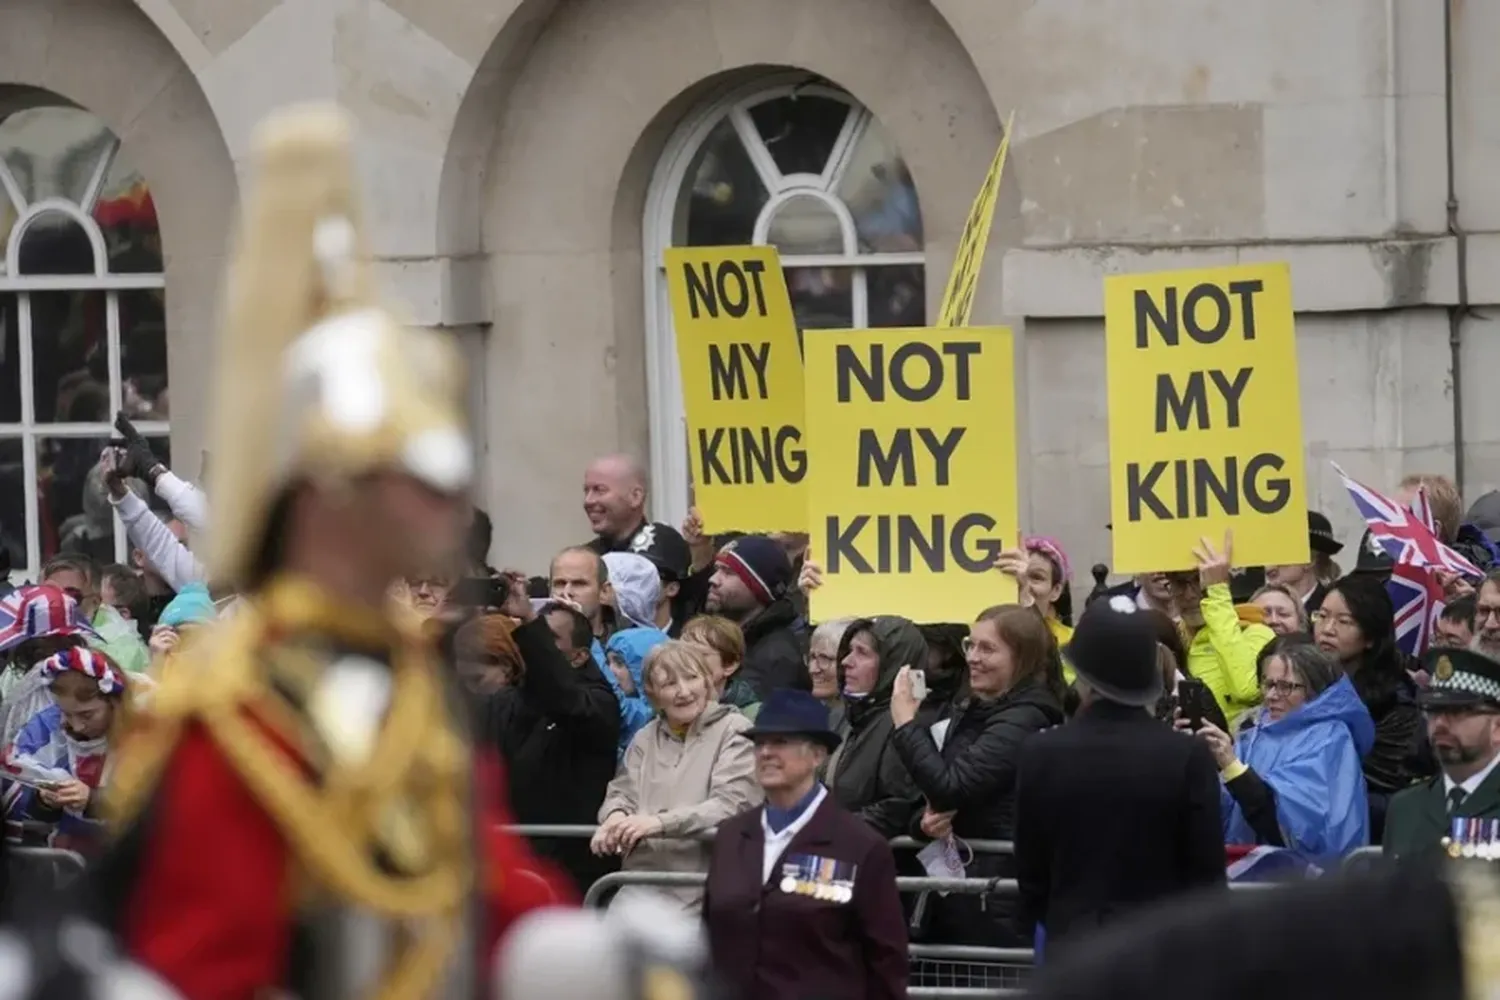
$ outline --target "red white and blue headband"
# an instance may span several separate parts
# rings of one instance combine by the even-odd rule
[[[125,675],[120,669],[106,654],[87,647],[74,647],[61,651],[41,663],[41,676],[49,682],[64,673],[77,672],[95,680],[101,693],[105,695],[112,695],[123,691],[126,684]]]

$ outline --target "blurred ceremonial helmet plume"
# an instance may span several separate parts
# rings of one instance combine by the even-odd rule
[[[691,918],[671,903],[646,895],[622,898],[606,912],[558,908],[539,911],[518,924],[510,933],[497,959],[497,995],[507,1000],[712,1000],[708,952],[699,921]]]
[[[242,590],[254,589],[274,567],[278,508],[292,485],[308,482],[333,489],[378,471],[402,471],[442,494],[455,495],[470,487],[474,458],[464,416],[462,367],[455,346],[443,334],[405,327],[379,304],[361,242],[349,120],[334,107],[312,105],[288,109],[265,121],[256,135],[252,176],[229,275],[219,366],[212,489],[216,511],[208,558],[213,577]]]

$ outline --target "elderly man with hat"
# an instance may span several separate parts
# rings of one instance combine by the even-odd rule
[[[795,580],[790,560],[782,544],[765,535],[745,535],[724,546],[716,556],[705,609],[710,613],[721,615],[739,624],[745,637],[746,653],[740,674],[763,701],[775,689],[787,687],[810,691],[813,685],[805,663],[803,634],[807,625],[793,602],[791,594]]]
[[[763,806],[721,823],[714,841],[703,908],[715,968],[732,998],[771,1000],[814,997],[884,1000],[907,996],[908,943],[891,848],[868,824],[838,805],[816,776],[841,739],[830,727],[827,707],[807,692],[785,689],[774,691],[762,706],[755,727],[745,733],[755,744],[756,777],[766,797]]]
[[[1163,689],[1156,634],[1150,619],[1129,597],[1118,596],[1089,605],[1063,654],[1076,672],[1081,706],[1072,723],[1037,734],[1022,745],[1016,801],[1015,854],[1023,914],[1044,930],[1049,952],[1078,941],[1160,899],[1199,887],[1226,885],[1218,770],[1203,741],[1187,739],[1155,720],[1151,711]]]
[[[1430,743],[1439,761],[1441,774],[1397,794],[1390,802],[1383,845],[1387,854],[1403,858],[1435,855],[1445,850],[1451,856],[1500,860],[1500,777],[1496,766],[1500,761],[1500,662],[1473,650],[1436,648],[1424,655],[1422,663],[1432,680],[1419,695]]]

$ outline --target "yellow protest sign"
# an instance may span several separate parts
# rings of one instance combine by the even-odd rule
[[[778,255],[772,247],[668,248],[665,261],[687,421],[695,501],[708,531],[806,531],[805,473],[808,465],[803,445],[803,374],[795,321]]]
[[[972,206],[956,252],[954,266],[942,300],[937,326],[945,329],[969,326],[974,297],[992,222],[1014,121],[1013,111],[1006,123],[1001,143]]]
[[[1015,583],[992,568],[998,554],[1017,540],[1018,523],[1012,334],[1008,328],[974,328],[962,330],[895,329],[809,332],[805,338],[811,555],[823,568],[823,584],[811,594],[813,621],[878,613],[904,616],[918,622],[968,622],[986,607],[1016,599]]]
[[[1219,545],[1227,528],[1234,532],[1234,563],[1243,566],[1305,563],[1309,556],[1296,349],[1289,268],[1285,263],[1109,277],[1105,281],[1112,524],[1114,571],[1124,573],[1178,570],[1196,566],[1191,548],[1204,536]]]

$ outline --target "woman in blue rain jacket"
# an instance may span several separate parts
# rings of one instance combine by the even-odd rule
[[[1235,739],[1207,724],[1197,734],[1209,743],[1221,768],[1223,814],[1226,844],[1283,846],[1314,858],[1338,857],[1370,843],[1368,796],[1360,760],[1374,742],[1374,723],[1352,684],[1331,657],[1313,645],[1307,636],[1280,636],[1261,653],[1257,667],[1264,702],[1252,721]]]

